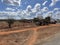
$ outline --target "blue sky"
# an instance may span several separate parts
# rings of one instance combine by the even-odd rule
[[[32,9],[34,7],[36,3],[40,3],[41,4],[41,8],[45,7],[45,6],[49,8],[51,10],[55,8],[60,8],[60,1],[56,2],[57,3],[53,6],[52,7],[48,6],[50,5],[52,1],[50,0],[21,0],[21,6],[14,6],[5,4],[4,1],[2,4],[1,0],[0,1],[0,9],[1,11],[6,9],[7,7],[16,8],[16,7],[20,9],[26,9],[27,6],[30,5],[32,6]],[[42,4],[46,1],[49,1],[43,6]]]
[[[20,17],[23,17],[25,15],[25,17],[24,18],[31,18],[31,17],[33,18],[33,17],[35,17],[37,13],[41,11],[42,12],[42,15],[47,14],[48,12],[53,12],[54,11],[54,8],[56,12],[59,12],[60,11],[60,0],[19,0],[17,1],[17,0],[0,0],[0,12],[4,13],[4,12],[8,12],[9,13],[9,12],[17,12],[17,13],[20,12],[21,14]],[[34,12],[36,9],[34,9],[35,8],[35,5],[36,7],[39,7],[39,5],[41,10],[39,11]],[[32,9],[33,11],[30,12],[29,10],[31,10]],[[46,11],[46,12],[43,12],[43,11]],[[37,4],[38,6],[36,6]],[[27,14],[29,15],[27,16]],[[44,10],[47,9],[47,10]],[[19,15],[19,14],[16,14]],[[30,9],[30,8],[32,8]],[[3,11],[5,11],[3,12]],[[27,13],[27,12],[29,12]],[[22,14],[22,13],[24,13]],[[45,8],[46,7],[46,8]],[[38,9],[39,10],[39,9]],[[43,10],[43,11],[42,10]],[[56,11],[57,10],[57,11]],[[13,14],[13,13],[12,13]],[[26,13],[26,14],[25,14]],[[29,14],[28,13],[29,13]],[[9,15],[9,14],[8,14]],[[24,15],[23,15],[24,14]],[[23,15],[23,16],[22,15]]]

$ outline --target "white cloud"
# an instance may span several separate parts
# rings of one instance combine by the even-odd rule
[[[37,3],[34,7],[33,12],[37,12],[40,11],[41,6],[40,3]]]
[[[33,10],[31,5],[29,5],[27,6],[26,10],[23,10],[21,14],[22,15],[24,15],[21,17],[28,19],[28,18],[32,18],[36,17],[36,13],[40,12],[40,8],[41,6],[38,2],[34,7]]]
[[[14,16],[18,14],[15,12],[7,11],[9,12],[5,11],[3,11],[1,12],[0,10],[0,14],[4,14],[2,15],[7,14],[9,16],[10,15],[14,15]]]
[[[15,13],[14,10],[16,9],[12,8],[7,7],[7,8],[5,9],[9,11],[1,11],[0,14],[0,19],[2,15],[2,17],[6,16],[6,18],[9,16],[14,18],[17,19],[23,19],[21,18],[26,19],[24,18],[28,19],[31,18],[29,19],[36,17],[42,18],[47,16],[52,16],[54,19],[55,17],[54,18],[55,14],[59,15],[60,13],[54,13],[54,10],[58,10],[60,9],[58,8],[54,8],[54,9],[53,11],[49,11],[48,7],[43,7],[41,10],[41,6],[39,3],[35,4],[34,8],[33,9],[31,5],[28,5],[26,9],[24,10],[17,10]],[[44,14],[44,12],[45,12],[45,13]],[[42,16],[43,16],[44,17],[42,17]]]
[[[58,11],[55,13],[56,17],[56,18],[60,19],[60,11]]]
[[[43,17],[41,13],[42,12],[38,12],[37,14],[36,12],[36,17],[40,18],[38,19],[43,19]]]
[[[53,11],[47,11],[49,12],[43,13],[44,17],[43,15],[44,18],[48,16],[52,17],[53,15]]]
[[[14,13],[14,9],[12,8],[8,8],[8,7],[5,9],[9,11],[4,11],[0,12],[0,17],[2,15],[3,18],[6,14],[6,18],[7,18],[9,17],[7,16],[12,17],[15,19],[22,19],[23,17],[23,19],[27,18],[25,19],[30,18],[31,18],[30,15],[31,17],[32,9],[31,11],[32,8],[29,4],[26,9],[27,10],[19,10],[15,12]],[[11,12],[11,10],[12,10],[12,11]],[[16,18],[16,17],[17,17],[18,18]]]
[[[31,5],[28,5],[26,9],[27,12],[31,12],[32,10],[32,9]]]
[[[59,1],[60,1],[60,0],[51,0],[52,1],[50,5],[48,6],[53,6]]]
[[[0,1],[3,2],[3,0]]]
[[[6,19],[11,18],[9,19],[16,17],[17,15],[17,13],[16,12],[12,12],[8,11],[9,12],[4,11],[0,11],[0,19],[3,18],[1,19]]]
[[[30,16],[31,12],[32,14],[32,9],[31,5],[28,5],[25,11],[24,9],[22,12],[22,15],[27,16],[25,17]]]
[[[40,12],[41,11],[40,8],[41,6],[38,2],[34,7],[33,10],[31,5],[29,5],[27,6],[26,10],[22,11],[24,13],[20,13],[25,16],[22,17],[27,18],[32,18],[36,17],[36,13]]]
[[[8,5],[16,6],[20,6],[21,4],[21,0],[2,0],[2,2]]]
[[[41,7],[40,3],[37,3],[35,6],[36,9]]]
[[[50,11],[46,14],[51,17],[53,16],[53,11]]]
[[[54,8],[54,11],[56,11],[60,10],[60,8]]]
[[[45,4],[49,1],[46,1],[41,5],[45,6]]]
[[[22,18],[26,18],[26,19],[31,17],[28,16],[31,16],[32,10],[32,9],[31,5],[28,5],[26,9],[27,10],[22,10],[20,13],[19,11],[20,15],[18,15]]]
[[[7,7],[6,10],[9,11],[15,11],[15,9]]]
[[[47,12],[49,10],[48,7],[43,7],[42,12]]]

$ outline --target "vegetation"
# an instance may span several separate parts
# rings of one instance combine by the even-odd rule
[[[44,19],[34,18],[33,20],[36,25],[48,25],[50,22],[51,18],[49,16]]]
[[[36,22],[40,20],[38,18],[34,18],[33,21]]]
[[[16,20],[12,19],[14,18],[8,17],[9,18],[5,20],[4,18],[4,20],[0,20],[0,21],[4,21],[8,23],[8,27],[11,28],[12,26],[12,24],[15,24],[13,23],[17,21],[18,22],[31,23],[32,23],[32,22],[38,26],[46,25],[51,24],[56,24],[56,23],[55,19],[52,23],[51,21],[51,17],[47,16],[49,17],[44,18],[46,19],[41,18],[37,18],[39,17],[32,19],[28,19],[30,20],[26,19]]]
[[[11,28],[11,26],[14,22],[14,19],[9,19],[6,21],[8,24],[9,28]]]
[[[50,24],[51,19],[52,18],[48,16],[48,17],[45,18],[45,22],[47,25]]]

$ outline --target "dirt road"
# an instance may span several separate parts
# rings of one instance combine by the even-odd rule
[[[40,26],[40,27],[35,27],[35,28],[28,28],[28,29],[23,29],[23,30],[15,30],[16,31],[0,32],[0,35],[9,35],[9,34],[15,34],[15,33],[25,32],[26,31],[32,30],[33,31],[33,34],[31,35],[31,37],[28,38],[27,42],[24,45],[34,45],[34,44],[38,37],[38,35],[39,33],[37,32],[38,29],[44,29],[44,28],[47,28],[50,27],[51,30],[51,27],[60,26],[60,24],[53,24],[53,25],[48,25],[48,26]],[[10,39],[10,37],[6,37]],[[19,34],[20,35],[20,34]],[[15,37],[14,38],[15,38]],[[11,38],[12,39],[12,38]],[[15,40],[15,39],[14,40]],[[3,41],[3,40],[2,40]],[[20,43],[20,42],[19,43]],[[2,43],[3,44],[3,43]],[[15,43],[14,44],[15,44]],[[19,44],[18,45],[19,45]]]
[[[57,34],[53,37],[43,42],[45,43],[41,44],[42,45],[60,45],[60,33]]]

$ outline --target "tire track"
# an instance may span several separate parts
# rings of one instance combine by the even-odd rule
[[[34,30],[34,32],[32,36],[30,37],[25,45],[33,45],[35,42],[37,38],[37,34],[38,34],[36,30]]]

